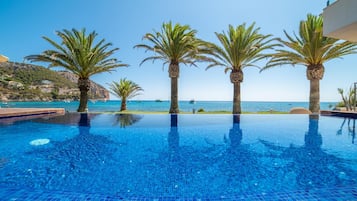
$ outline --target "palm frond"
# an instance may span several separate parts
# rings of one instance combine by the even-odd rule
[[[270,60],[267,64],[261,71],[263,71],[272,67],[276,66],[287,65],[285,64],[298,65],[311,66],[322,65],[326,62],[333,59],[342,57],[349,54],[353,54],[357,53],[357,48],[356,43],[346,42],[348,41],[342,42],[336,39],[325,37],[323,35],[323,20],[322,16],[315,16],[308,13],[307,19],[300,22],[299,31],[298,35],[294,34],[294,37],[290,36],[285,30],[284,32],[287,40],[279,40],[282,45],[287,48],[283,49],[277,49],[275,54],[272,54]]]
[[[82,78],[88,78],[92,75],[104,72],[110,72],[119,67],[124,67],[129,65],[122,63],[116,59],[111,57],[119,48],[108,49],[113,45],[110,43],[106,43],[104,39],[100,40],[97,44],[95,40],[98,34],[94,31],[87,35],[85,29],[79,30],[74,29],[70,30],[63,29],[65,30],[55,32],[61,40],[61,44],[59,44],[47,37],[42,37],[55,48],[52,50],[45,50],[40,54],[34,55],[30,55],[24,58],[33,62],[45,62],[49,63],[49,67],[62,67],[72,72]]]
[[[111,93],[119,98],[124,99],[126,100],[134,97],[140,95],[143,90],[139,85],[132,81],[128,80],[125,77],[118,82],[113,81],[111,84],[108,84],[110,89],[110,91]]]
[[[259,33],[260,29],[255,27],[255,22],[251,25],[247,27],[245,23],[236,27],[229,25],[227,33],[223,31],[222,33],[215,33],[220,43],[220,46],[210,43],[206,43],[205,46],[207,50],[205,53],[208,57],[207,61],[210,63],[206,69],[216,66],[225,66],[225,72],[233,69],[237,70],[252,66],[257,67],[254,63],[267,58],[271,57],[271,54],[265,53],[264,52],[272,49],[275,47],[282,45],[274,42],[278,40],[277,38],[271,38],[271,35],[264,35]]]
[[[201,61],[205,59],[205,57],[199,55],[200,52],[205,50],[199,48],[203,42],[196,38],[196,31],[191,29],[188,25],[173,24],[170,22],[162,24],[161,31],[155,31],[152,33],[147,33],[143,36],[143,40],[147,40],[149,44],[138,44],[133,47],[143,49],[147,52],[152,52],[155,56],[150,56],[142,60],[141,65],[147,61],[151,60],[154,62],[157,60],[161,60],[164,64],[171,63],[181,63],[185,65],[191,65],[196,66],[196,61]]]

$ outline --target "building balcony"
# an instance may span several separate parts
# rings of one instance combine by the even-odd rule
[[[324,36],[339,39],[341,39],[353,42],[357,42],[357,0],[337,0],[330,4],[324,9],[323,13],[323,17],[324,23],[323,30]]]

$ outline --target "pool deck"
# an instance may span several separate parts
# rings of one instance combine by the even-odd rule
[[[357,118],[357,112],[355,111],[345,111],[329,110],[321,110],[320,113],[322,116],[333,116],[342,117],[353,118]]]
[[[54,114],[61,115],[65,114],[65,112],[64,108],[0,108],[0,118],[4,118],[21,117],[31,116],[42,115],[52,115]]]
[[[31,116],[44,115],[61,115],[65,114],[65,109],[63,108],[0,108],[0,119],[4,118],[21,117]],[[355,111],[347,111],[327,110],[321,110],[320,113],[323,116],[335,116],[342,117],[357,118],[357,112]]]

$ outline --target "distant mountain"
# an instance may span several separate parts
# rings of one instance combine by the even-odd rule
[[[78,100],[80,92],[77,86],[77,76],[72,73],[65,71],[54,71],[44,67],[35,65],[13,62],[4,62],[0,64],[0,99],[3,101],[41,101],[64,100]],[[109,99],[109,91],[103,87],[96,83],[91,81],[91,88],[89,94],[90,99],[103,100]]]

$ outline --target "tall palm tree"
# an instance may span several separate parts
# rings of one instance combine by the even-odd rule
[[[308,13],[307,20],[300,21],[299,35],[290,36],[285,30],[284,32],[288,40],[278,39],[287,49],[278,49],[266,66],[261,70],[265,70],[278,65],[290,64],[293,65],[299,64],[307,67],[306,72],[307,79],[310,80],[310,86],[309,109],[312,113],[319,113],[320,109],[320,81],[323,77],[324,73],[324,62],[350,54],[356,53],[356,44],[347,41],[341,42],[337,39],[329,38],[323,36],[323,20],[322,16],[315,16]]]
[[[151,43],[150,45],[144,44],[139,44],[134,47],[137,48],[142,48],[153,53],[155,55],[145,58],[140,64],[150,60],[154,61],[157,60],[161,60],[165,63],[162,65],[169,64],[168,72],[171,79],[171,104],[170,108],[169,113],[179,113],[178,98],[178,88],[179,68],[179,64],[191,65],[195,66],[195,62],[199,60],[199,50],[201,41],[196,38],[196,31],[191,29],[188,25],[183,25],[177,24],[173,25],[171,22],[162,24],[161,32],[148,33],[144,35],[143,39],[147,40]]]
[[[139,86],[139,85],[132,81],[128,80],[125,78],[121,79],[120,79],[119,83],[114,81],[110,84],[109,84],[111,92],[119,98],[121,99],[121,107],[120,111],[123,111],[127,109],[126,106],[126,101],[131,98],[136,97],[134,96],[140,95],[140,92],[144,90]]]
[[[243,69],[246,67],[259,67],[254,63],[268,57],[268,55],[263,53],[263,51],[270,49],[278,44],[270,44],[275,38],[270,38],[272,35],[264,35],[259,33],[260,28],[256,28],[254,23],[248,27],[244,24],[240,25],[235,28],[231,25],[229,25],[228,33],[215,33],[219,41],[221,46],[215,44],[209,43],[206,44],[209,50],[208,54],[212,56],[211,60],[209,60],[211,64],[206,68],[208,69],[215,66],[221,66],[225,67],[225,73],[230,72],[230,80],[234,87],[233,104],[233,114],[241,114],[241,104],[240,85],[243,80]]]
[[[61,38],[62,42],[59,44],[47,37],[42,37],[55,48],[52,50],[45,50],[40,54],[27,56],[26,59],[32,61],[46,62],[50,63],[49,67],[62,67],[78,76],[78,87],[80,91],[80,104],[77,111],[79,112],[83,112],[87,109],[88,96],[88,92],[90,88],[90,81],[89,79],[92,75],[104,72],[109,72],[114,70],[114,68],[128,66],[127,64],[123,64],[115,58],[109,58],[120,48],[108,49],[113,44],[109,43],[105,43],[104,39],[100,40],[97,44],[95,40],[97,35],[95,31],[91,32],[87,36],[85,28],[79,31],[75,29],[69,30],[64,29],[63,31],[57,31],[56,34]]]

